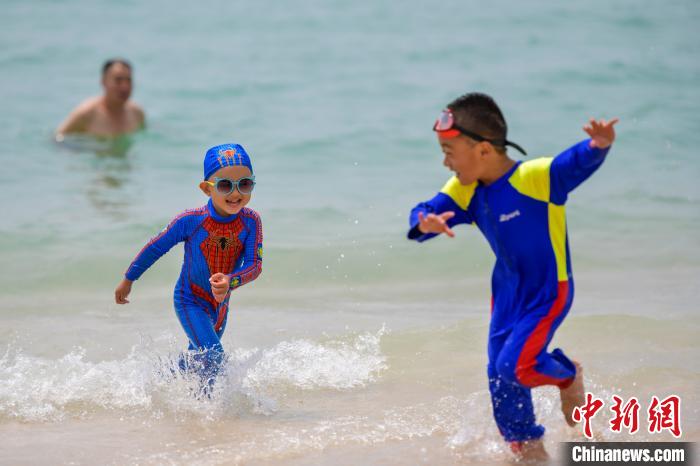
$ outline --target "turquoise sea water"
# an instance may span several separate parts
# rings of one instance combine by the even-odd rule
[[[371,458],[379,464],[416,457],[425,462],[485,462],[507,458],[490,419],[484,371],[491,254],[477,230],[460,226],[456,240],[441,239],[419,246],[405,240],[408,212],[415,203],[433,195],[449,176],[430,128],[440,109],[460,93],[477,90],[493,94],[507,117],[510,137],[534,156],[555,154],[584,137],[581,128],[589,117],[620,118],[617,141],[602,169],[571,196],[567,214],[578,297],[558,343],[582,356],[590,382],[603,393],[616,387],[627,396],[665,395],[675,390],[685,397],[685,432],[698,438],[698,285],[700,277],[700,158],[700,42],[696,30],[700,9],[695,2],[491,2],[348,2],[319,0],[260,5],[205,2],[176,6],[169,2],[6,1],[0,19],[0,316],[0,376],[0,432],[13,434],[0,462],[32,462],[59,445],[57,426],[67,429],[59,460],[90,463],[97,449],[81,453],[76,443],[89,433],[111,461],[193,463],[290,461],[311,464]],[[170,296],[182,253],[176,247],[135,285],[130,306],[116,308],[111,297],[121,274],[141,246],[179,212],[206,202],[197,187],[205,148],[231,139],[242,143],[251,153],[259,183],[250,206],[262,214],[265,232],[265,263],[262,277],[235,297],[224,345],[237,354],[230,391],[245,399],[206,407],[192,404],[176,387],[152,380],[154,362],[185,345],[171,309]],[[111,151],[83,141],[81,151],[52,144],[51,132],[79,101],[99,92],[99,66],[111,56],[124,56],[134,63],[135,99],[146,109],[148,128]],[[543,394],[537,403],[554,442],[566,438],[561,421]],[[150,441],[119,423],[129,415],[155,433]],[[195,435],[190,424],[211,426],[217,430]],[[194,436],[197,446],[172,448]],[[35,450],[22,449],[30,437],[38,444]],[[119,431],[109,444],[100,433]],[[231,444],[221,432],[241,438]]]

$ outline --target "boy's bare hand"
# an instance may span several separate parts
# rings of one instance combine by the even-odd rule
[[[127,298],[130,293],[132,285],[132,281],[125,278],[120,282],[115,291],[115,302],[118,304],[126,304],[130,302]]]
[[[421,212],[418,213],[419,224],[418,227],[421,232],[425,234],[428,233],[435,233],[437,234],[444,233],[453,238],[455,234],[447,224],[448,220],[455,216],[455,212],[449,211],[438,215],[430,213],[426,216]]]
[[[615,133],[614,126],[619,120],[615,118],[607,122],[603,119],[597,121],[594,119],[590,119],[589,123],[582,128],[591,138],[591,147],[604,149],[610,146],[613,142],[615,138]]]
[[[211,285],[212,292],[216,301],[220,303],[224,300],[229,290],[230,282],[230,278],[226,275],[222,273],[216,273],[211,276],[209,280]]]

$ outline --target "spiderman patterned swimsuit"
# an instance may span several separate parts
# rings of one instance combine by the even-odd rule
[[[492,279],[492,309],[488,343],[488,375],[494,415],[498,428],[506,441],[517,442],[540,438],[544,433],[544,428],[536,423],[530,389],[537,386],[553,384],[563,389],[572,383],[577,369],[559,348],[549,353],[546,348],[571,306],[574,290],[566,228],[565,203],[570,192],[589,177],[603,163],[607,150],[591,148],[587,139],[553,158],[543,158],[515,164],[506,174],[488,186],[478,182],[464,186],[454,176],[432,200],[417,205],[411,213],[409,239],[424,241],[437,235],[422,234],[418,228],[418,213],[431,214],[453,211],[456,215],[447,222],[449,226],[465,223],[475,223],[487,239],[496,256]]]
[[[244,207],[238,214],[224,217],[217,214],[210,200],[206,206],[186,211],[172,220],[168,226],[142,249],[128,268],[125,277],[130,280],[136,280],[157,260],[179,242],[184,242],[184,261],[174,292],[175,310],[180,322],[188,337],[190,350],[200,350],[205,375],[213,376],[224,357],[223,348],[220,341],[226,325],[230,292],[221,304],[215,302],[208,279],[215,273],[225,273],[231,278],[230,285],[231,290],[257,279],[262,267],[262,230],[260,216],[253,210]]]

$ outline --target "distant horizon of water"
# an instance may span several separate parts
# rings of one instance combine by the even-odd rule
[[[9,1],[0,20],[0,259],[0,464],[139,464],[507,464],[511,457],[492,420],[485,369],[493,252],[475,227],[458,226],[455,239],[441,238],[419,245],[406,239],[408,211],[418,202],[433,196],[450,176],[430,127],[442,108],[458,95],[475,90],[493,95],[507,119],[510,137],[530,155],[509,154],[518,161],[554,155],[586,137],[581,128],[589,118],[620,118],[617,139],[603,167],[569,197],[567,221],[576,289],[573,308],[552,343],[584,363],[586,386],[601,398],[638,396],[643,409],[651,396],[680,395],[683,401],[683,441],[700,440],[699,385],[700,173],[700,44],[694,31],[700,15],[696,2],[493,3],[486,6],[472,2],[420,3],[305,1],[257,6],[210,0],[176,7],[166,2]],[[182,259],[182,246],[175,247],[135,283],[128,306],[114,305],[113,290],[134,255],[178,213],[207,202],[198,188],[205,149],[230,140],[241,143],[251,155],[258,183],[250,204],[263,218],[265,254],[262,277],[234,293],[224,344],[230,358],[213,399],[201,403],[190,395],[192,380],[168,376],[168,369],[187,344],[172,309],[172,291]],[[119,150],[84,141],[72,149],[53,143],[52,132],[80,101],[99,92],[99,70],[104,59],[125,56],[134,65],[134,98],[146,111],[147,129],[119,141]],[[554,454],[559,442],[581,438],[577,430],[565,429],[554,388],[534,390],[538,419],[547,427],[546,446]],[[602,418],[595,425],[604,440],[669,440],[670,435],[612,435]]]

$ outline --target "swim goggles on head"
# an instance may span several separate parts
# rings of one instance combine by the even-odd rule
[[[457,137],[460,133],[469,137],[478,142],[488,142],[496,146],[509,146],[513,147],[524,155],[528,155],[520,146],[506,139],[500,140],[490,139],[463,128],[456,124],[452,111],[449,109],[444,109],[432,128],[434,131],[438,132],[440,137],[447,138],[452,138]]]
[[[236,188],[240,194],[245,195],[251,194],[255,185],[255,179],[254,175],[249,177],[244,177],[237,180],[233,180],[225,178],[214,177],[214,182],[206,181],[205,182],[214,187],[219,194],[228,195],[232,193]]]

